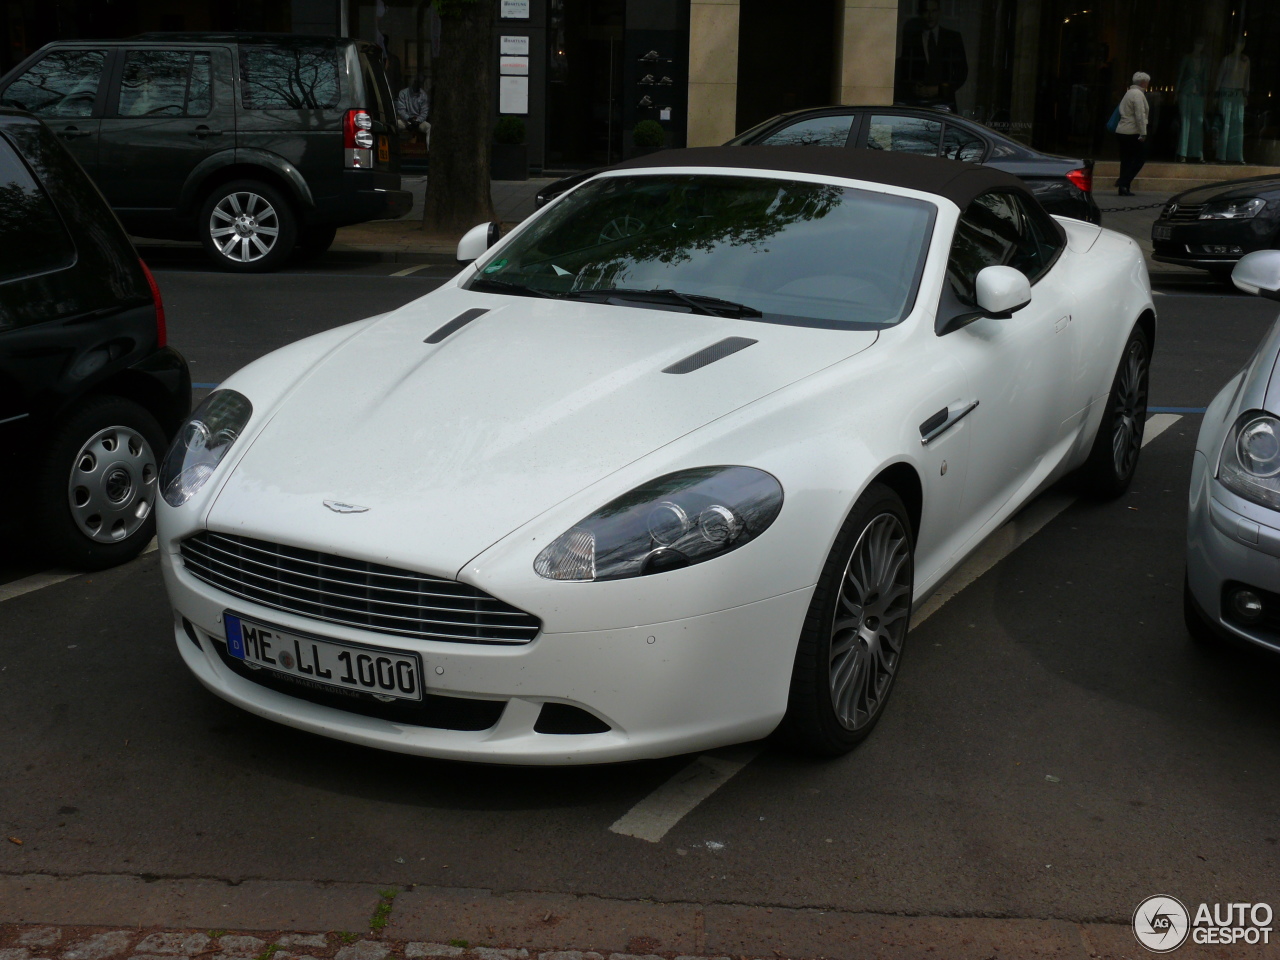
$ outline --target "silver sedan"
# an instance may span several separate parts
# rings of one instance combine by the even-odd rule
[[[1195,451],[1189,498],[1187,572],[1184,599],[1187,628],[1196,639],[1239,638],[1280,652],[1280,375],[1280,318],[1243,369],[1222,388],[1205,412]],[[1280,301],[1280,250],[1263,250],[1243,256],[1232,273],[1234,283],[1241,291]]]

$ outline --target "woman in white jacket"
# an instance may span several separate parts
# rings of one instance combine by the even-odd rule
[[[1145,145],[1148,129],[1149,107],[1145,93],[1150,83],[1150,76],[1144,72],[1136,72],[1133,76],[1131,86],[1124,95],[1119,106],[1120,118],[1116,131],[1120,148],[1120,173],[1117,181],[1118,195],[1123,196],[1132,196],[1131,184],[1145,163]]]

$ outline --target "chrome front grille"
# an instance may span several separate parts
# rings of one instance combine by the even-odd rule
[[[466,643],[517,644],[530,642],[542,628],[539,619],[467,584],[386,566],[244,537],[204,531],[180,543],[183,564],[192,575],[211,586],[242,599],[317,620],[401,636]]]
[[[1206,204],[1178,204],[1175,210],[1167,207],[1162,211],[1165,219],[1171,221],[1190,221],[1197,220],[1205,205]]]

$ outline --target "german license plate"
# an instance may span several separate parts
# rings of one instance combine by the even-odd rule
[[[252,666],[264,668],[302,682],[371,694],[382,699],[421,700],[423,696],[422,665],[418,654],[302,635],[246,619],[234,614],[223,613],[229,655]]]
[[[384,163],[389,162],[389,142],[387,137],[383,135],[379,135],[377,141],[377,157],[379,162]]]
[[[1154,225],[1152,235],[1154,240],[1170,240],[1172,235],[1172,227],[1165,225]]]

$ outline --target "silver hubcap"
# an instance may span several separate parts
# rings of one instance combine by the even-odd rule
[[[264,198],[253,192],[244,191],[229,194],[214,207],[209,224],[210,235],[224,256],[234,261],[247,263],[259,260],[274,248],[279,234],[279,220],[274,207]]]
[[[157,486],[157,467],[155,455],[142,435],[127,427],[113,426],[100,431],[82,446],[73,464],[68,487],[69,504],[73,518],[82,533],[95,542],[111,543],[125,540],[141,527],[153,510]]]
[[[912,574],[909,539],[897,516],[885,512],[872,519],[860,534],[843,576],[831,634],[829,672],[831,702],[838,720],[849,731],[858,731],[874,719],[884,701],[897,668],[909,620]]]
[[[1140,452],[1146,416],[1147,372],[1146,356],[1141,344],[1135,341],[1131,343],[1122,364],[1113,401],[1113,464],[1117,477],[1126,477],[1132,470]]]

